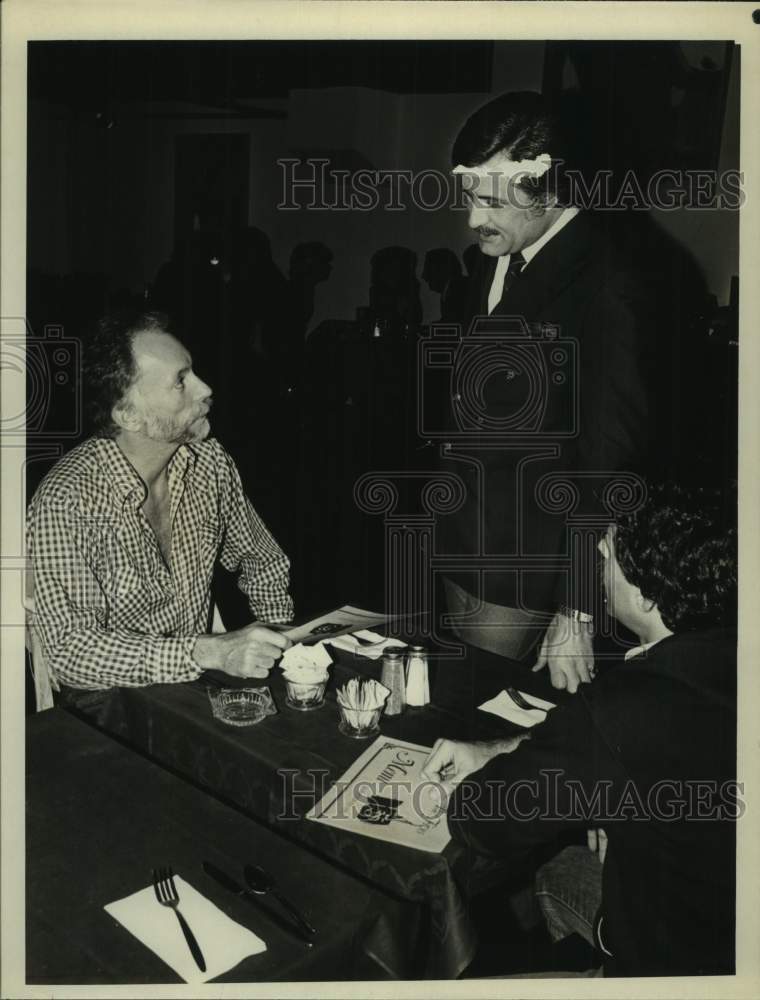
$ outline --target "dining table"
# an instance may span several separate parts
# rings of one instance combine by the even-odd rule
[[[420,917],[419,905],[396,901],[160,766],[67,711],[56,707],[26,719],[26,983],[91,986],[182,983],[177,973],[103,907],[152,886],[152,869],[166,866],[232,920],[264,941],[267,950],[249,956],[213,980],[222,983],[399,979],[406,972]],[[246,863],[261,866],[317,932],[311,937],[300,932],[295,920],[270,896],[233,895],[206,871],[211,866],[241,883]],[[151,894],[149,905],[162,912]],[[169,911],[162,918],[174,925]]]
[[[276,666],[264,681],[240,681],[223,674],[207,675],[188,683],[111,689],[90,719],[104,731],[251,818],[394,903],[417,907],[414,928],[407,928],[407,939],[412,941],[405,966],[394,970],[402,979],[452,979],[460,976],[474,957],[478,941],[471,913],[474,899],[502,883],[506,890],[528,879],[524,858],[514,864],[480,855],[453,840],[439,855],[383,841],[306,819],[306,814],[332,785],[341,778],[367,745],[340,733],[336,689],[352,676],[380,679],[381,660],[328,646],[333,662],[323,708],[309,712],[294,711],[285,704],[285,682]],[[481,703],[509,686],[558,702],[563,696],[551,688],[547,672],[533,673],[523,664],[472,649],[466,654],[431,660],[431,703],[379,721],[384,736],[431,747],[437,738],[488,740],[526,731],[515,724],[479,709]],[[230,727],[213,716],[208,691],[221,684],[269,688],[278,712],[247,728]]]

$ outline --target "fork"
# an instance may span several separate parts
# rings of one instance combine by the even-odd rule
[[[174,875],[171,868],[153,869],[153,884],[156,897],[161,905],[171,908],[176,915],[190,950],[198,967],[202,972],[206,972],[206,964],[202,953],[193,933],[179,909],[179,899],[174,880]]]
[[[529,711],[531,710],[536,711],[537,707],[526,700],[517,690],[512,687],[507,687],[506,692],[513,702],[521,708]]]

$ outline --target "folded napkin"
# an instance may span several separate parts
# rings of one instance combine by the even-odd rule
[[[322,641],[308,647],[299,643],[284,652],[280,660],[280,666],[286,676],[291,675],[291,679],[308,681],[310,679],[316,681],[326,679],[328,666],[333,662]]]
[[[503,690],[495,697],[481,705],[479,709],[493,714],[524,727],[531,727],[544,721],[549,710],[557,706],[554,704],[537,697],[521,691],[516,692],[517,697],[534,707],[527,709],[517,704],[513,697],[507,690]]]
[[[266,951],[266,943],[255,934],[229,918],[217,907],[179,876],[175,876],[175,883],[180,900],[179,907],[194,935],[204,957],[207,969],[205,973],[198,968],[188,946],[176,915],[170,909],[158,903],[152,885],[129,896],[106,905],[104,909],[139,940],[154,952],[184,980],[189,983],[200,983],[209,981],[232,968],[244,958]]]
[[[331,644],[336,647],[374,660],[381,657],[386,648],[406,648],[406,643],[396,639],[386,637],[370,630],[357,630],[354,634],[349,634],[327,640]],[[374,644],[367,647],[358,641],[357,636]]]

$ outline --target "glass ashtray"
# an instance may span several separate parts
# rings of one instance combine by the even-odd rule
[[[241,727],[254,725],[266,717],[277,713],[269,688],[214,688],[208,687],[207,691],[214,717],[227,724]]]

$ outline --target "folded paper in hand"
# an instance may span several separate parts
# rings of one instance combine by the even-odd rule
[[[555,704],[521,691],[516,692],[518,696],[532,707],[527,709],[517,704],[508,691],[504,690],[495,697],[481,705],[479,709],[493,714],[524,727],[531,727],[544,721],[549,710],[557,706]]]
[[[169,908],[158,904],[152,885],[105,906],[105,910],[176,972],[186,982],[200,983],[209,981],[232,968],[245,958],[266,951],[266,944],[257,935],[234,921],[179,876],[175,876],[181,911],[193,932],[206,962],[206,972],[201,972],[195,963],[176,916]]]

